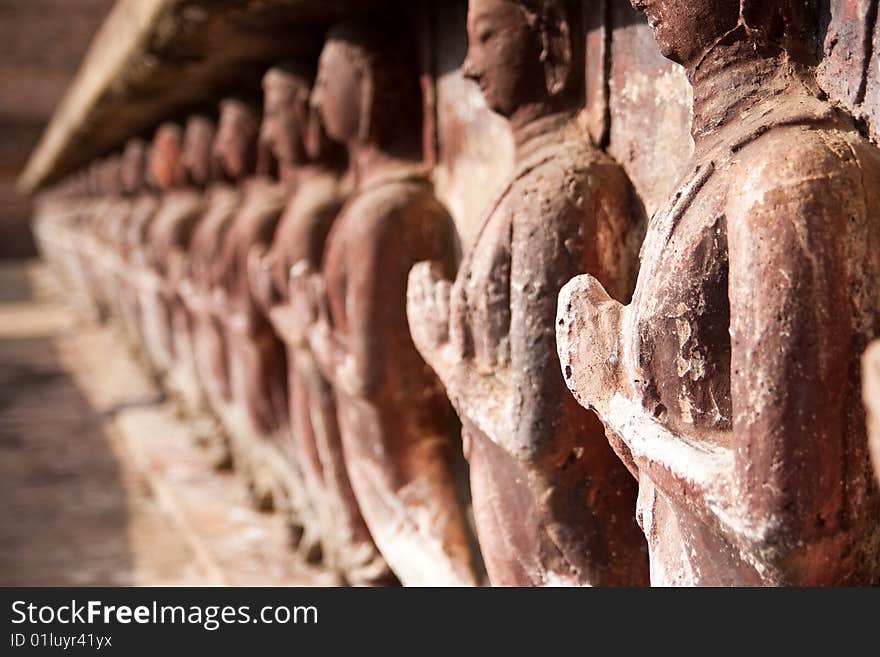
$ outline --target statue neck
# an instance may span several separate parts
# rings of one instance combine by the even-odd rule
[[[731,43],[719,43],[706,52],[699,62],[685,69],[694,93],[694,117],[692,132],[697,151],[704,150],[724,138],[725,134],[739,126],[743,119],[757,116],[760,107],[770,100],[777,105],[780,98],[800,97],[812,99],[811,106],[818,96],[818,86],[812,73],[805,67],[790,60],[782,50],[771,54],[758,52],[750,42],[738,41]]]
[[[349,147],[350,160],[352,164],[356,190],[360,190],[380,184],[382,180],[403,175],[410,173],[414,175],[421,169],[420,165],[410,159],[401,157],[370,143],[351,143]]]
[[[573,124],[574,112],[566,110],[561,111],[553,109],[546,104],[532,104],[521,107],[510,119],[510,124],[514,139],[517,163],[521,163],[526,160],[538,150],[551,143],[565,139],[568,135],[568,127]]]
[[[293,163],[286,163],[278,162],[278,168],[277,173],[279,182],[286,188],[292,191],[296,188],[299,174],[298,170],[299,166]]]
[[[282,185],[292,193],[308,182],[320,177],[335,175],[335,171],[321,163],[311,162],[293,165],[285,165],[279,167],[279,179]]]

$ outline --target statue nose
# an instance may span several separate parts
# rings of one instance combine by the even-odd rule
[[[461,72],[464,78],[478,82],[479,75],[474,64],[473,59],[470,54],[465,59],[461,67]]]

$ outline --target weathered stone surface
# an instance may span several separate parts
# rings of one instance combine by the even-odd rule
[[[425,258],[451,262],[452,220],[433,195],[432,187],[418,161],[421,146],[420,93],[402,22],[392,25],[340,25],[331,30],[321,58],[313,98],[330,138],[347,145],[356,183],[328,238],[322,270],[319,274],[304,264],[291,279],[291,295],[314,358],[336,393],[340,431],[351,484],[370,532],[392,570],[404,584],[472,585],[478,581],[463,514],[456,498],[452,465],[454,444],[450,435],[450,409],[439,385],[411,342],[406,317],[406,282],[410,267]]]
[[[560,294],[557,342],[564,373],[576,398],[601,416],[613,446],[639,481],[638,515],[650,546],[652,583],[662,585],[871,584],[880,578],[880,528],[876,522],[880,497],[869,475],[863,412],[858,393],[859,359],[866,343],[876,335],[879,309],[873,294],[880,272],[876,246],[880,231],[880,152],[858,133],[851,118],[822,98],[813,75],[816,18],[802,4],[780,0],[741,8],[739,1],[690,3],[687,10],[675,0],[636,3],[648,14],[663,53],[684,65],[695,91],[695,153],[691,174],[650,224],[633,302],[623,307],[591,276],[575,278]]]
[[[467,12],[467,0],[452,0],[433,10],[436,57],[435,71],[437,103],[439,160],[434,172],[436,192],[455,220],[457,232],[463,248],[468,248],[473,244],[479,230],[481,213],[513,170],[514,146],[510,129],[503,120],[488,109],[478,87],[464,78],[460,69],[467,50],[467,35],[464,28]]]
[[[583,49],[578,3],[540,3],[537,10],[527,4],[497,0],[471,0],[468,21],[470,48],[462,71],[480,87],[489,107],[509,121],[517,147],[515,170],[484,214],[480,230],[453,284],[446,279],[441,262],[420,264],[410,276],[408,313],[416,346],[441,379],[462,420],[466,454],[469,460],[477,531],[491,582],[497,585],[630,585],[647,583],[644,545],[629,511],[635,499],[635,485],[607,445],[600,423],[592,413],[579,408],[567,393],[558,365],[553,332],[556,294],[569,276],[589,270],[604,280],[622,300],[628,298],[635,278],[636,254],[644,222],[623,170],[587,143],[575,119],[581,102]]]
[[[349,193],[352,182],[344,177],[345,156],[342,147],[328,140],[317,112],[309,106],[315,70],[299,62],[271,69],[264,78],[265,106],[278,108],[265,116],[262,136],[278,164],[279,175],[291,191],[291,198],[278,224],[270,247],[266,252],[254,251],[249,265],[251,293],[266,314],[279,338],[286,344],[290,401],[290,439],[279,446],[285,457],[296,462],[302,475],[308,503],[310,528],[321,542],[323,563],[354,585],[392,582],[394,578],[376,547],[362,516],[345,465],[333,388],[321,371],[297,323],[288,283],[292,267],[320,269],[329,232]]]
[[[35,227],[43,253],[66,275],[85,312],[118,318],[191,418],[203,407],[219,417],[229,446],[259,505],[283,509],[302,553],[320,556],[350,583],[392,582],[388,564],[404,583],[475,583],[483,577],[466,521],[469,493],[488,577],[495,584],[637,584],[645,581],[644,541],[633,519],[635,508],[651,549],[651,580],[659,584],[838,584],[876,581],[878,493],[869,476],[863,408],[857,394],[859,352],[875,335],[879,165],[874,135],[877,1],[639,0],[657,36],[626,0],[472,0],[469,55],[464,62],[465,2],[397,4],[370,27],[339,26],[332,31],[309,108],[313,60],[286,61],[264,78],[264,117],[241,101],[225,101],[212,149],[210,104],[186,128],[163,126],[150,148],[150,182],[142,174],[147,147],[134,141],[125,157],[104,156],[40,203]],[[132,109],[111,129],[121,131],[214,96],[223,77],[245,95],[256,90],[262,68],[288,19],[323,25],[341,5],[318,9],[308,0],[216,3],[166,0],[139,4],[141,44],[115,43],[114,64],[76,89],[79,117],[47,140],[53,167],[111,138],[102,111]],[[461,417],[471,488],[461,456],[441,382]],[[636,253],[645,215],[653,215],[634,298]],[[146,52],[158,57],[154,71],[136,70]],[[329,148],[323,129],[346,147],[349,158]],[[565,281],[584,272],[564,290],[555,331],[557,294]],[[229,38],[225,60],[209,40]],[[309,39],[289,48],[301,54],[317,45]],[[453,261],[461,249],[465,256],[453,283]],[[264,41],[238,40],[259,30]]]
[[[877,64],[880,45],[880,26],[877,0],[827,0],[829,15],[824,44],[825,58],[818,72],[819,83],[829,96],[840,103],[856,117],[865,121],[868,129],[875,141],[880,137],[880,68]]]
[[[690,135],[692,92],[682,67],[662,57],[643,18],[629,6],[629,0],[609,0],[610,57],[608,78],[609,126],[608,152],[625,169],[637,191],[649,217],[653,215],[663,204],[687,170],[688,163],[693,153],[693,141]]]

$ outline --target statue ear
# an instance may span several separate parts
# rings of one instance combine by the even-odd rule
[[[546,86],[548,93],[552,96],[556,96],[565,91],[570,75],[573,60],[571,26],[560,2],[544,2],[541,33],[542,43],[541,59],[544,65]]]

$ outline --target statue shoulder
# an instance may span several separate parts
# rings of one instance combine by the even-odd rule
[[[365,226],[369,225],[376,230],[386,227],[401,227],[415,221],[448,217],[448,213],[436,197],[432,185],[428,179],[414,178],[395,181],[380,185],[356,194],[345,207],[345,214],[354,213],[359,217],[358,222]]]
[[[862,138],[851,130],[817,127],[808,125],[778,126],[745,146],[730,164],[731,180],[738,179],[734,189],[729,190],[727,204],[729,218],[747,214],[757,209],[773,207],[780,218],[801,216],[805,219],[847,214],[854,198],[865,193],[866,166],[875,180],[880,173],[880,157],[872,157],[871,149],[863,149],[860,144]]]
[[[552,154],[519,174],[513,181],[502,204],[518,213],[526,209],[525,217],[545,219],[558,215],[571,213],[574,208],[584,209],[596,204],[597,196],[607,200],[618,196],[628,205],[632,194],[632,189],[625,171],[609,155],[586,143],[567,143],[557,147]]]

